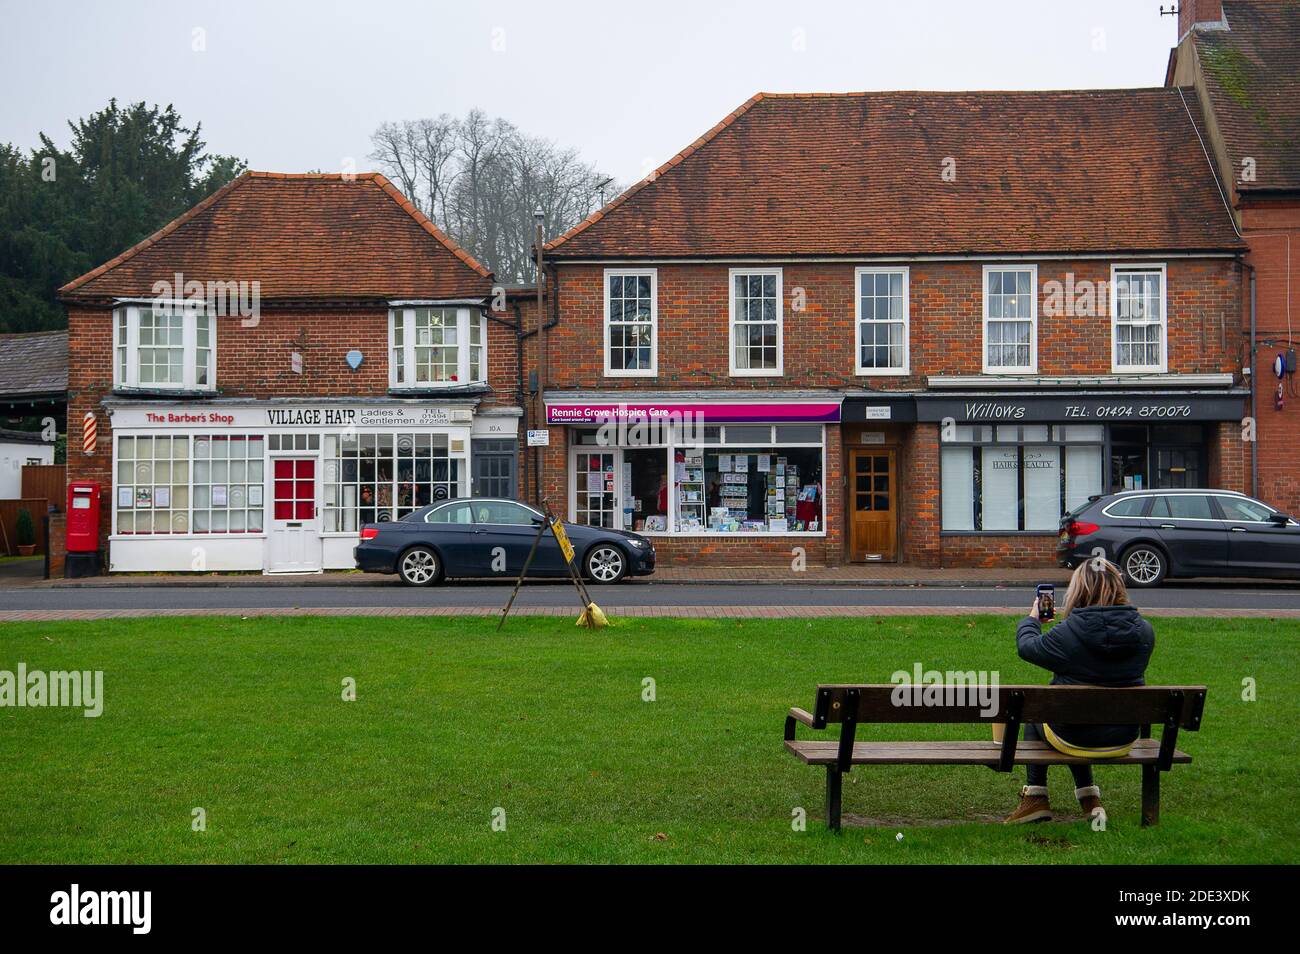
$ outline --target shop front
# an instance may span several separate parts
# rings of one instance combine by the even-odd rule
[[[1062,517],[1095,495],[1147,487],[1218,487],[1241,491],[1243,392],[1228,389],[1210,392],[1098,392],[954,395],[926,393],[916,395],[918,427],[937,429],[939,453],[939,531],[943,565],[1023,563],[1049,558]]]
[[[778,553],[787,560],[792,539],[824,543],[834,514],[827,498],[829,444],[838,442],[840,396],[787,396],[758,400],[751,397],[687,398],[669,396],[557,397],[547,397],[547,423],[564,429],[566,491],[569,517],[577,523],[631,530],[664,539],[669,554],[726,553],[733,548],[710,546],[710,542],[765,541],[771,545],[749,551],[756,559],[762,552]],[[673,547],[673,540],[693,540],[699,543]]]
[[[848,562],[898,562],[902,554],[903,489],[909,482],[905,476],[913,467],[911,440],[914,434],[916,407],[913,394],[864,393],[847,394],[842,407],[846,514],[845,555]]]
[[[309,572],[353,567],[352,550],[362,524],[399,518],[426,504],[471,493],[471,450],[477,424],[475,399],[450,399],[436,403],[397,399],[364,401],[217,400],[193,404],[106,399],[112,433],[110,569],[114,571],[203,571],[261,570],[268,573]],[[496,439],[514,439],[498,429],[514,426],[515,418],[503,418],[492,432]]]

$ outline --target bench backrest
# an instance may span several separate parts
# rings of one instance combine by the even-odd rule
[[[1181,729],[1198,730],[1201,723],[1206,693],[1205,686],[1146,686],[1123,688],[1030,685],[1022,686],[997,686],[855,685],[833,684],[819,686],[812,715],[818,728],[848,720],[858,723],[912,723],[1049,722],[1061,724],[1169,724],[1172,719]],[[988,714],[996,706],[996,715]]]

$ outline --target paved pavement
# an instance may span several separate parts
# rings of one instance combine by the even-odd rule
[[[1010,568],[925,569],[902,564],[857,564],[837,567],[813,566],[797,571],[787,566],[723,567],[660,566],[652,577],[630,582],[675,583],[757,584],[768,583],[873,586],[1000,586],[1010,584],[1034,585],[1040,582],[1066,583],[1069,572],[1057,567],[1032,569]],[[63,579],[44,581],[35,576],[26,581],[34,585],[63,588],[140,586],[315,587],[392,586],[396,579],[393,575],[350,571],[334,571],[329,573],[300,575],[224,574],[120,574],[72,580]]]
[[[134,617],[157,615],[316,615],[415,616],[496,615],[509,597],[510,587],[497,583],[460,583],[416,590],[393,583],[358,586],[277,584],[269,586],[147,585],[145,577],[128,584],[72,587],[24,587],[0,589],[0,621]],[[1008,586],[846,586],[804,581],[794,584],[683,584],[635,581],[612,587],[592,587],[593,597],[605,610],[615,616],[772,617],[1007,614],[1023,614],[1033,599],[1033,584],[1016,583]],[[1300,587],[1247,588],[1205,584],[1174,584],[1133,594],[1143,611],[1153,615],[1300,618]],[[513,611],[523,614],[577,616],[577,596],[567,581],[526,584]]]

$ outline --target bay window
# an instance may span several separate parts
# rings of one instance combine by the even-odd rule
[[[856,294],[857,358],[856,373],[860,375],[901,375],[909,373],[909,268],[858,268],[855,273],[857,288]]]
[[[657,371],[657,270],[609,270],[605,271],[604,331],[605,371],[606,376],[654,376]]]
[[[1037,370],[1037,266],[985,266],[983,304],[984,348],[984,372],[1034,374]]]
[[[486,378],[486,315],[476,308],[405,307],[391,309],[389,315],[389,356],[390,386],[394,388],[423,388],[483,382]]]
[[[1086,502],[1091,495],[1102,493],[1104,425],[1052,425],[957,425],[954,437],[941,444],[941,525],[943,531],[1020,532],[1050,532],[1058,529],[1061,516]]]
[[[729,336],[730,374],[734,376],[780,376],[783,372],[783,356],[782,273],[780,269],[731,269],[729,273],[730,283],[730,332]]]
[[[216,320],[196,304],[178,303],[174,305],[131,305],[115,309],[113,320],[113,384],[115,389],[195,391],[212,390],[215,385],[215,350]]]
[[[1162,373],[1167,370],[1166,349],[1167,328],[1166,319],[1166,279],[1164,265],[1112,267],[1111,279],[1112,353],[1113,372],[1151,372]]]

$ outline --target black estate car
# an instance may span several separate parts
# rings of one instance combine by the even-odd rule
[[[359,570],[397,574],[408,585],[428,585],[449,577],[510,578],[519,574],[545,518],[542,513],[517,501],[497,498],[467,498],[441,502],[419,509],[399,520],[363,526],[354,555]],[[615,583],[630,575],[648,575],[655,571],[655,550],[649,539],[630,532],[566,523],[562,525],[575,551],[575,563],[586,578],[597,583]],[[548,530],[543,534],[528,575],[544,577],[566,576],[569,572],[555,536]]]
[[[1187,490],[1164,489],[1131,491],[1091,498],[1088,503],[1062,518],[1057,550],[1058,562],[1069,569],[1099,554],[1118,565],[1129,585],[1151,588],[1167,577],[1219,576],[1300,577],[1300,523],[1256,499],[1235,492],[1203,489]]]

